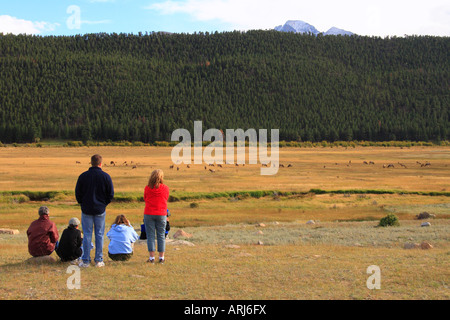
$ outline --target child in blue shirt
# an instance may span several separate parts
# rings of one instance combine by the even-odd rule
[[[133,243],[139,239],[138,235],[135,231],[128,220],[124,215],[118,215],[115,220],[110,230],[107,234],[107,237],[111,240],[108,249],[108,254],[111,259],[115,261],[126,261],[130,259],[133,253]]]

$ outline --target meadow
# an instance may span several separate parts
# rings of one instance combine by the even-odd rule
[[[173,164],[170,156],[172,148],[158,147],[86,147],[66,148],[53,146],[40,148],[14,147],[0,148],[0,227],[20,230],[18,235],[0,234],[0,299],[269,299],[449,299],[450,225],[450,147],[443,146],[391,147],[279,148],[279,160],[284,165],[275,176],[260,176],[260,164],[240,166],[225,164],[219,166]],[[50,207],[50,218],[57,224],[60,235],[71,217],[80,217],[80,209],[73,196],[77,176],[89,167],[90,156],[99,152],[104,158],[104,170],[112,176],[117,199],[107,209],[107,229],[117,214],[125,214],[138,231],[142,221],[143,209],[142,194],[151,171],[159,167],[165,171],[165,181],[171,191],[170,209],[171,235],[181,228],[193,237],[185,238],[192,246],[175,241],[167,244],[167,263],[163,265],[148,265],[146,243],[136,243],[133,260],[121,263],[111,261],[107,256],[108,239],[104,245],[106,267],[82,269],[80,290],[69,290],[66,285],[68,264],[57,262],[50,264],[33,264],[28,262],[26,229],[37,216],[37,210],[42,204]],[[381,290],[371,290],[366,287],[367,267],[377,265],[381,270]],[[400,227],[377,227],[379,219],[392,212],[400,218]],[[421,227],[422,220],[417,220],[416,215],[422,212],[435,214],[430,227]],[[404,249],[405,242],[419,243],[423,241],[431,242],[433,249]]]

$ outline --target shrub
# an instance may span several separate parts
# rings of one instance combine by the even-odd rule
[[[388,226],[399,226],[399,221],[397,216],[393,214],[390,214],[385,217],[381,219],[380,218],[379,226],[385,227]]]
[[[199,206],[199,204],[194,202],[192,203],[190,203],[190,208],[198,208]]]

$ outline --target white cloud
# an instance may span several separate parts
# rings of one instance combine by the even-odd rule
[[[334,26],[363,35],[377,35],[382,36],[391,35],[418,34],[449,35],[450,23],[450,3],[446,0],[395,0],[362,1],[356,0],[318,0],[314,1],[292,0],[167,0],[154,3],[145,8],[156,11],[163,15],[186,14],[199,21],[219,21],[230,25],[236,30],[263,29],[271,29],[278,25],[283,24],[288,20],[302,20],[313,25],[320,31],[325,31]],[[436,18],[437,14],[439,18],[437,22]]]
[[[22,19],[18,19],[18,18],[7,15],[0,15],[0,32],[6,34],[10,33],[15,34],[39,34],[43,32],[50,31],[54,31],[59,25],[58,23],[40,22],[35,22]]]

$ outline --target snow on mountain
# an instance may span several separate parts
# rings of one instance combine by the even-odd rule
[[[319,32],[315,27],[305,22],[298,20],[288,20],[283,26],[279,26],[275,28],[275,30],[285,32],[305,33],[309,33],[318,34]]]
[[[303,21],[299,20],[289,20],[283,25],[278,26],[274,28],[274,30],[282,32],[307,33],[311,33],[316,35],[320,33],[315,27]],[[325,35],[353,35],[353,33],[345,30],[333,27],[323,34]]]
[[[352,32],[341,29],[334,27],[333,27],[324,33],[324,35],[353,35],[353,33]]]

